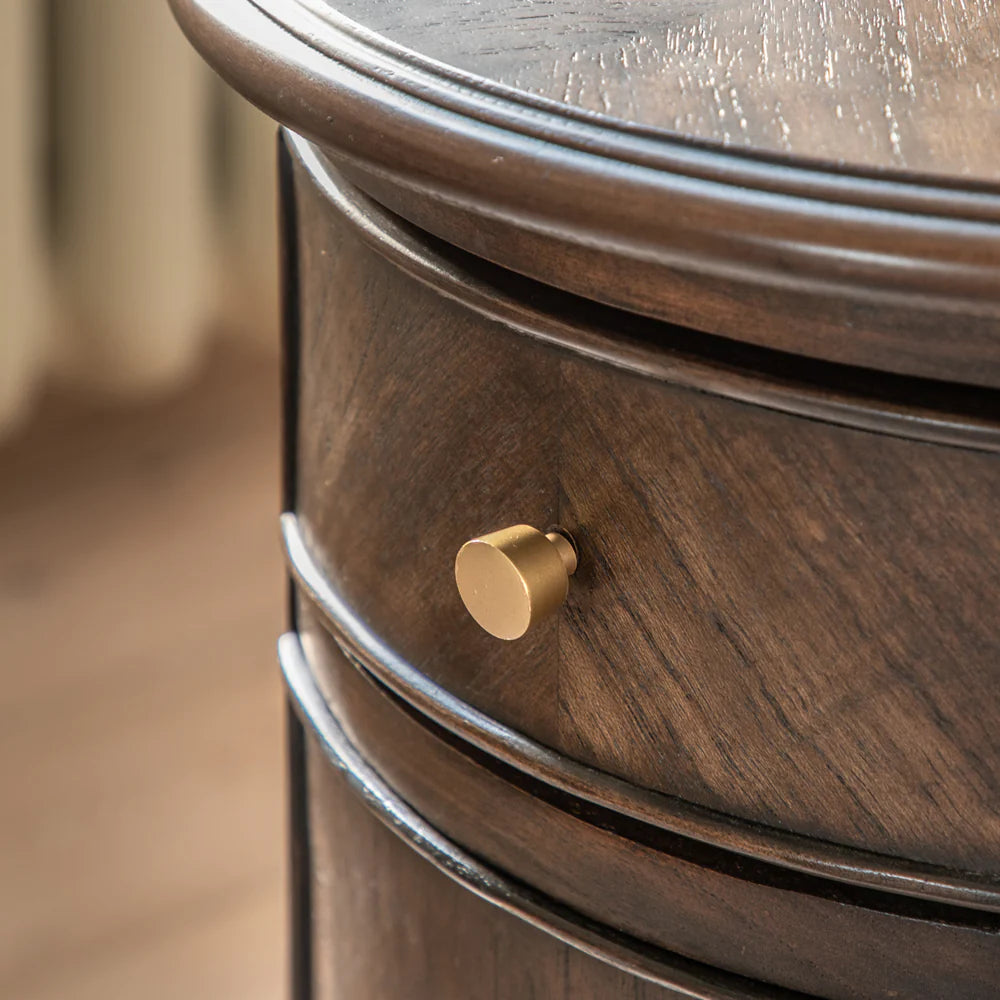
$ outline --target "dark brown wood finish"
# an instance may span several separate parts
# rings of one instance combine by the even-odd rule
[[[745,822],[633,784],[571,759],[498,722],[443,688],[385,645],[346,605],[309,554],[294,514],[285,514],[282,521],[290,568],[297,584],[346,656],[434,725],[515,771],[598,807],[650,826],[771,864],[865,888],[873,888],[924,899],[1000,912],[1000,894],[996,876],[981,872],[959,871],[859,850]]]
[[[777,0],[768,4],[723,0],[696,0],[682,4],[661,0],[638,4],[600,0],[443,0],[390,5],[370,0],[311,0],[308,5],[334,19],[344,16],[424,56],[510,88],[591,113],[697,141],[757,152],[826,161],[829,165],[1000,182],[995,136],[1000,130],[1000,84],[994,67],[1000,58],[1000,12],[991,0],[903,0],[819,5],[808,0]]]
[[[293,705],[314,738],[315,761],[306,760],[305,777],[319,790],[309,798],[314,841],[323,842],[326,830],[337,827],[322,814],[339,796],[331,794],[327,776],[337,771],[369,810],[413,850],[467,890],[589,956],[633,977],[628,984],[640,996],[650,983],[698,1000],[794,1000],[802,995],[747,980],[649,945],[615,928],[602,925],[481,861],[432,826],[391,788],[356,749],[312,681],[298,637],[290,634],[279,640],[279,656],[289,682]],[[426,955],[440,946],[433,922],[409,934],[412,944]],[[491,934],[481,928],[469,938],[469,950],[489,956]],[[439,997],[437,980],[433,973],[418,977],[408,988]],[[328,954],[331,948],[321,917],[313,925],[318,953]],[[326,858],[343,859],[342,843],[351,843],[347,837],[326,845]],[[489,994],[493,985],[488,981],[466,986],[465,996]],[[515,981],[534,981],[535,969],[513,969]],[[385,963],[380,952],[370,946],[361,961]],[[613,980],[605,971],[595,976],[603,994]],[[388,871],[385,885],[390,892],[398,887],[398,873]],[[321,915],[329,895],[323,890],[313,914]],[[461,926],[461,912],[453,918],[459,923],[448,930],[450,940]],[[427,904],[422,895],[412,899],[404,892],[406,903]],[[547,980],[544,958],[540,960],[540,971]],[[325,866],[320,859],[316,868],[321,877]],[[316,979],[321,984],[324,974],[320,965]],[[334,978],[344,980],[335,967]]]
[[[996,186],[893,172],[860,173],[787,156],[776,162],[584,112],[469,74],[416,53],[306,0],[171,0],[189,36],[231,83],[284,123],[323,144],[353,180],[385,205],[453,244],[559,287],[699,330],[825,360],[981,385],[1000,386],[1000,225],[1000,192]],[[987,61],[966,69],[971,78],[992,80],[988,51],[970,43],[964,52]],[[942,137],[941,121],[928,120],[926,134]],[[511,18],[508,49],[524,23]],[[761,24],[771,24],[773,11],[761,5]],[[816,117],[837,134],[837,118]],[[859,21],[869,28],[879,20],[874,14]],[[983,126],[985,144],[996,131]]]
[[[377,3],[364,0],[170,0],[192,42],[243,93],[293,130],[284,164],[288,258],[289,490],[283,529],[297,601],[280,653],[295,711],[300,996],[476,1000],[509,997],[897,1000],[980,1000],[1000,993],[1000,531],[1000,184],[997,115],[1000,14],[983,0],[860,0],[842,6],[795,1],[610,4],[587,0]],[[453,580],[454,554],[468,538],[518,522],[570,530],[581,558],[562,611],[515,643],[482,632],[462,608]]]
[[[830,841],[970,871],[1000,871],[996,684],[998,664],[994,609],[1000,574],[995,512],[1000,490],[1000,466],[994,456],[807,421],[619,372],[537,343],[408,278],[359,241],[341,218],[323,214],[323,194],[303,181],[300,234],[308,248],[301,281],[306,327],[301,405],[316,417],[303,429],[301,515],[309,544],[340,592],[382,639],[433,680],[504,723],[580,761],[723,813]],[[566,524],[578,537],[584,557],[563,618],[512,645],[483,634],[461,608],[451,577],[454,552],[468,536],[518,521]]]
[[[428,822],[478,857],[585,917],[671,952],[749,978],[811,993],[821,984],[822,995],[841,1000],[879,995],[981,998],[992,985],[1000,955],[1000,915],[906,899],[880,892],[853,891],[836,882],[796,875],[777,866],[749,863],[747,859],[636,823],[534,782],[437,730],[343,657],[324,627],[305,614],[302,641],[310,656],[285,648],[285,671],[293,694],[318,732],[336,724],[375,771]],[[856,965],[874,971],[863,981],[856,974]],[[843,955],[851,954],[855,965],[845,966]]]
[[[313,817],[315,976],[314,996],[319,1000],[374,1000],[420,996],[469,1000],[524,1000],[527,996],[554,1000],[665,1000],[682,996],[721,1000],[796,1000],[788,993],[726,986],[704,991],[676,991],[635,977],[587,955],[476,897],[457,885],[397,839],[388,827],[370,815],[313,743],[308,761]],[[372,891],[372,872],[378,872],[380,891]]]

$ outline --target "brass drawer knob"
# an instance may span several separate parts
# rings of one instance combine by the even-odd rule
[[[545,533],[527,525],[516,525],[469,540],[459,550],[455,563],[455,578],[461,598],[470,614],[485,631],[500,639],[513,640],[521,637],[537,622],[557,610],[567,596],[570,575],[577,569],[576,549],[568,536],[556,530]]]

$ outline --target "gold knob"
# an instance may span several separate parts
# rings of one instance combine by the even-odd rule
[[[455,576],[460,596],[470,614],[485,631],[500,639],[513,640],[521,637],[537,622],[558,609],[567,596],[569,579],[577,567],[577,553],[570,539],[558,530],[545,533],[527,525],[516,525],[470,540],[461,547],[455,560]]]

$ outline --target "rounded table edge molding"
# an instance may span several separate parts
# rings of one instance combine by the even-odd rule
[[[356,185],[428,232],[511,269],[618,307],[691,328],[809,357],[928,378],[946,378],[971,385],[1000,386],[1000,191],[827,170],[803,162],[778,163],[667,138],[637,134],[584,115],[581,120],[434,67],[343,19],[318,16],[298,0],[272,0],[266,13],[251,0],[170,0],[191,40],[229,83],[288,127],[319,143]],[[573,259],[573,266],[551,267],[554,249]],[[633,266],[633,281],[620,282],[621,260]]]

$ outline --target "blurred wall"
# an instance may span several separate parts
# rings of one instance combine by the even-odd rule
[[[274,125],[223,86],[198,59],[174,23],[164,0],[1,0],[0,5],[0,303],[0,438],[24,418],[44,379],[55,378],[119,394],[144,395],[174,386],[192,373],[209,337],[223,331],[272,342],[277,324]]]

